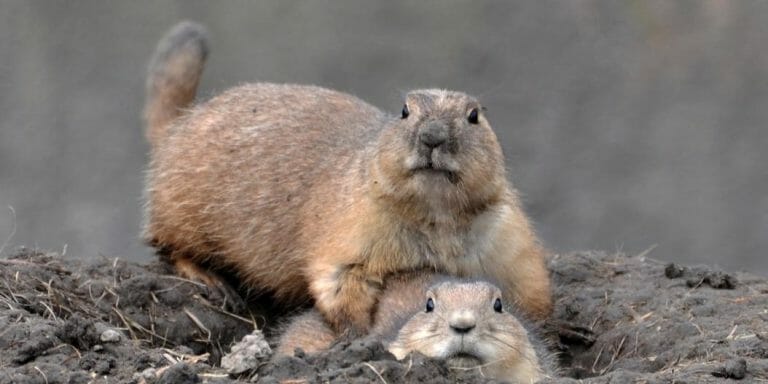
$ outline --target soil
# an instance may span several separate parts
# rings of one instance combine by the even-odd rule
[[[0,263],[0,379],[0,383],[170,383],[313,382],[487,382],[477,371],[456,370],[417,354],[398,362],[375,340],[365,339],[338,343],[327,353],[289,357],[260,362],[256,368],[231,376],[219,364],[235,342],[276,320],[271,310],[252,302],[248,312],[232,313],[219,292],[177,277],[162,263],[140,265],[116,259],[87,264],[53,254],[23,249]],[[744,273],[728,273],[707,266],[690,267],[656,261],[647,257],[597,252],[584,252],[553,256],[549,263],[555,285],[556,308],[551,320],[544,325],[545,333],[554,340],[562,370],[547,383],[636,383],[768,382],[768,279]]]

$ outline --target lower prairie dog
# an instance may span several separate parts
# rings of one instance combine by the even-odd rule
[[[501,148],[479,101],[463,93],[436,89],[410,91],[397,115],[384,112],[351,95],[314,86],[262,83],[246,84],[226,91],[199,105],[192,106],[207,51],[204,28],[186,21],[173,28],[160,42],[149,69],[145,110],[146,133],[151,145],[151,158],[147,174],[145,238],[185,276],[218,285],[217,271],[234,275],[248,291],[268,293],[286,307],[312,301],[336,331],[361,334],[367,333],[383,279],[390,274],[424,268],[459,277],[486,277],[498,282],[503,293],[533,318],[542,319],[551,312],[550,284],[543,250],[511,184],[507,181]]]
[[[499,288],[492,284],[481,280],[462,280],[443,275],[421,274],[408,274],[388,280],[375,315],[370,337],[380,338],[390,352],[400,360],[412,352],[419,352],[429,357],[446,360],[449,366],[465,368],[476,367],[486,377],[513,383],[532,383],[556,373],[555,359],[534,329],[523,320],[515,307],[505,301]],[[292,355],[296,348],[312,353],[327,349],[337,337],[315,309],[294,318],[284,329],[277,342],[276,357]]]

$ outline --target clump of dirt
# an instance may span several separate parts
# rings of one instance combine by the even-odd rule
[[[219,365],[222,355],[228,352],[232,344],[266,323],[275,324],[272,312],[254,304],[248,313],[230,313],[220,293],[173,275],[165,264],[139,265],[111,259],[87,265],[51,254],[24,250],[0,262],[0,353],[0,383],[141,383],[342,382],[482,382],[487,380],[475,370],[456,370],[417,354],[398,362],[378,341],[367,339],[336,343],[328,352],[313,355],[299,354],[261,363],[257,368],[235,375],[228,375]],[[768,380],[768,279],[743,273],[728,273],[707,267],[689,267],[655,261],[647,258],[595,252],[583,252],[552,257],[549,263],[555,285],[556,310],[544,328],[556,344],[563,369],[560,376],[545,380],[549,383],[569,383],[581,378],[585,383],[648,382],[706,383],[738,380],[751,381]]]
[[[685,382],[696,383],[719,382],[725,377],[736,379],[745,378],[768,379],[768,282],[765,278],[742,273],[727,273],[705,266],[687,267],[661,262],[643,257],[629,257],[596,252],[587,252],[555,256],[549,264],[556,287],[556,309],[549,326],[559,334],[566,376],[589,379],[589,383],[632,382]]]
[[[309,355],[300,352],[292,357],[281,357],[261,367],[258,372],[262,381],[266,383],[275,383],[288,381],[303,382],[334,382],[389,383],[408,382],[431,383],[435,382],[458,383],[477,383],[486,381],[476,371],[451,369],[441,362],[427,358],[419,354],[413,354],[400,363],[389,353],[379,341],[371,339],[363,339],[350,342],[337,343],[327,352]]]
[[[50,383],[141,382],[141,372],[153,372],[158,377],[177,362],[216,364],[231,343],[249,333],[256,325],[254,320],[232,314],[221,308],[222,298],[202,285],[173,276],[164,264],[141,266],[118,260],[108,260],[92,265],[82,265],[75,261],[44,253],[22,250],[10,258],[0,261],[0,347],[0,383]]]

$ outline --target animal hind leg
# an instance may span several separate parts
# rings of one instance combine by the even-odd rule
[[[244,300],[235,288],[216,272],[206,269],[188,257],[179,255],[174,251],[168,256],[168,260],[173,265],[177,274],[182,277],[194,283],[206,285],[205,286],[211,298],[221,297],[222,302],[222,307],[236,313],[243,312],[247,306]]]

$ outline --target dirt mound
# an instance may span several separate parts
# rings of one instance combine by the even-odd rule
[[[164,264],[138,265],[110,259],[89,266],[53,255],[24,250],[0,262],[0,350],[0,383],[186,383],[281,382],[480,382],[486,380],[476,371],[459,371],[417,354],[399,362],[373,339],[336,344],[328,353],[280,358],[233,377],[218,367],[222,354],[228,352],[232,344],[266,322],[275,323],[267,311],[255,304],[249,313],[229,313],[217,292],[172,275]],[[591,252],[555,256],[549,261],[556,287],[556,311],[545,328],[558,345],[563,377],[549,379],[550,383],[566,383],[578,378],[590,383],[629,382],[716,382],[735,379],[768,380],[768,279],[741,273],[731,274],[705,267],[686,267],[638,257]]]
[[[555,257],[549,263],[556,286],[557,303],[551,326],[558,331],[564,351],[562,355],[568,376],[579,378],[595,377],[587,382],[599,383],[620,382],[718,382],[724,378],[768,379],[768,281],[764,278],[741,273],[731,274],[705,267],[685,267],[644,258],[600,253],[576,253]]]
[[[218,306],[221,300],[201,285],[172,276],[163,264],[140,266],[116,260],[106,261],[93,265],[82,265],[74,261],[36,252],[22,251],[10,258],[0,261],[0,304],[0,347],[4,352],[0,357],[0,383],[85,383],[104,376],[103,382],[128,382],[137,373],[163,367],[181,360],[196,361],[218,361],[224,348],[252,330],[255,322],[227,313]]]

